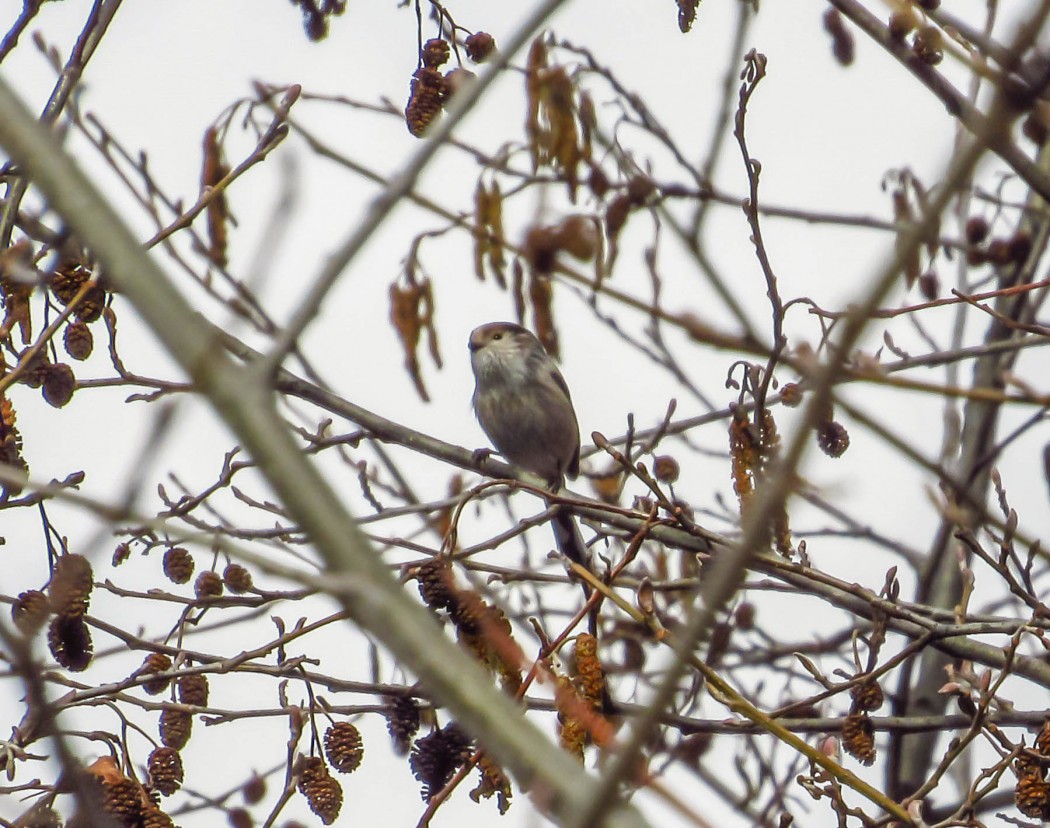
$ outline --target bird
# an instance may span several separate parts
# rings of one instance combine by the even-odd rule
[[[551,492],[558,492],[566,477],[573,479],[579,474],[580,442],[578,421],[567,384],[553,359],[536,336],[523,326],[508,322],[490,322],[471,331],[468,345],[476,384],[473,396],[473,407],[479,423],[496,450],[517,468],[540,477]],[[587,550],[572,515],[560,507],[554,510],[552,524],[558,549],[570,559],[589,569]]]

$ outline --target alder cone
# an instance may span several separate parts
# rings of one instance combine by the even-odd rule
[[[172,547],[165,552],[163,560],[163,570],[165,574],[173,583],[184,584],[188,582],[194,573],[194,562],[191,555],[184,547]]]
[[[1039,773],[1024,773],[1018,781],[1015,791],[1015,800],[1018,810],[1027,816],[1044,820],[1050,819],[1050,784],[1041,779]]]
[[[844,750],[865,765],[872,765],[876,757],[874,739],[874,731],[870,719],[866,713],[857,712],[849,714],[844,723],[842,731],[842,741]]]
[[[363,747],[361,735],[356,726],[349,722],[338,722],[329,727],[324,736],[325,753],[331,765],[338,771],[342,773],[350,773],[354,771],[360,766],[363,756]]]
[[[484,62],[491,54],[495,48],[495,41],[492,35],[486,32],[480,31],[470,35],[465,39],[464,43],[469,59],[476,63]]]
[[[871,712],[880,708],[884,702],[884,694],[876,679],[869,679],[851,688],[851,694],[853,701],[852,708],[853,712]]]
[[[166,705],[161,713],[159,723],[159,731],[162,743],[167,747],[180,751],[187,744],[191,734],[192,724],[192,718],[189,713]]]
[[[407,696],[399,696],[391,699],[391,709],[388,715],[387,728],[394,743],[395,751],[400,755],[404,755],[408,752],[412,741],[420,726],[420,707],[414,698]]]
[[[178,693],[181,703],[201,707],[207,707],[209,695],[209,689],[207,677],[199,673],[190,673],[179,678],[177,682]]]
[[[59,557],[56,563],[54,572],[48,587],[48,594],[52,610],[58,615],[69,616],[81,616],[87,611],[91,591],[93,587],[93,573],[90,563],[80,554],[67,554]]]
[[[168,672],[172,666],[172,661],[165,653],[152,653],[145,658],[140,674],[144,676]],[[149,695],[158,695],[164,692],[169,686],[171,682],[171,677],[163,677],[149,679],[143,683],[143,687]]]
[[[67,325],[64,334],[64,347],[68,355],[75,360],[82,361],[87,359],[93,351],[93,336],[87,322],[77,320]]]
[[[157,747],[150,755],[148,762],[149,775],[153,787],[165,796],[170,796],[181,787],[184,776],[183,766],[179,752],[171,747]]]
[[[147,808],[143,811],[141,824],[142,828],[175,828],[175,824],[171,818],[156,806]]]
[[[93,645],[90,632],[81,615],[63,616],[54,617],[49,628],[48,641],[49,649],[56,661],[64,668],[77,672],[85,670],[90,663],[93,656]]]
[[[307,757],[302,760],[300,779],[298,785],[299,790],[306,799],[311,809],[321,820],[324,825],[331,825],[338,816],[342,803],[342,790],[339,784],[329,773],[322,760],[316,757]]]
[[[223,580],[226,587],[232,594],[242,594],[250,591],[253,587],[253,582],[251,573],[244,567],[238,564],[228,564],[224,570],[223,575]]]
[[[43,627],[50,613],[50,605],[46,595],[38,590],[28,590],[20,594],[12,606],[12,618],[15,625],[24,636],[32,636]]]
[[[137,828],[141,824],[143,799],[141,787],[131,779],[124,778],[113,782],[103,782],[104,793],[103,810],[111,816],[121,825],[131,828]]]
[[[43,374],[42,393],[44,399],[47,403],[56,408],[64,407],[72,398],[76,383],[75,376],[70,366],[63,363],[54,363],[47,366]]]
[[[1042,756],[1050,757],[1050,718],[1043,725],[1040,732],[1036,738],[1034,747]]]
[[[223,593],[223,583],[221,577],[214,571],[208,570],[200,573],[195,583],[194,588],[197,598],[203,600],[221,597]]]

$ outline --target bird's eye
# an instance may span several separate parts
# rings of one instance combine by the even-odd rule
[[[492,336],[493,340],[498,340],[502,339],[503,335],[502,333],[496,333]]]

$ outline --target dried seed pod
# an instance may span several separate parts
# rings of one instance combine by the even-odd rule
[[[33,635],[41,629],[46,622],[50,612],[50,604],[45,594],[37,589],[21,592],[12,606],[12,618],[15,625],[23,635],[28,637]]]
[[[1011,251],[1009,241],[1004,238],[994,238],[988,243],[985,253],[987,261],[998,266],[1005,266],[1011,264],[1013,260],[1013,255]]]
[[[611,186],[607,176],[599,166],[595,165],[591,167],[587,183],[589,188],[596,198],[603,199],[605,195],[609,190]]]
[[[418,581],[419,592],[425,604],[433,610],[447,609],[453,606],[456,600],[455,593],[456,589],[451,570],[451,564],[447,558],[433,558],[419,565],[415,571],[415,576]]]
[[[756,608],[754,604],[745,601],[738,605],[734,612],[734,621],[737,629],[743,631],[749,631],[754,629],[756,616]]]
[[[553,272],[560,247],[559,235],[556,228],[543,226],[534,226],[529,229],[522,245],[523,254],[533,271],[542,274],[549,274]]]
[[[610,240],[615,240],[618,236],[626,222],[632,207],[631,198],[625,194],[620,194],[607,207],[605,215],[605,223],[606,233]]]
[[[1034,747],[1040,754],[1046,757],[1050,757],[1050,719],[1046,719],[1040,731],[1035,740]]]
[[[464,42],[467,54],[470,60],[476,63],[482,63],[491,55],[495,48],[495,41],[492,35],[486,32],[480,31],[468,36]]]
[[[84,283],[90,279],[91,272],[79,262],[69,259],[60,262],[51,276],[50,283],[50,289],[53,294],[63,306],[67,306],[74,298]]]
[[[890,16],[888,23],[888,27],[891,37],[897,40],[902,40],[919,25],[920,21],[919,17],[911,5],[907,5],[894,11]]]
[[[103,810],[112,817],[118,824],[132,828],[136,828],[141,825],[143,806],[143,796],[141,786],[131,779],[123,778],[115,781],[103,780]]]
[[[335,723],[327,729],[324,738],[325,755],[333,768],[342,773],[350,773],[354,771],[360,766],[363,756],[363,746],[361,736],[356,726],[349,722],[344,721]]]
[[[934,301],[939,296],[939,280],[935,271],[930,270],[923,273],[919,279],[919,284],[920,292],[925,299],[929,301]]]
[[[49,649],[56,661],[65,668],[75,672],[83,671],[89,665],[93,655],[93,647],[90,631],[80,614],[71,616],[57,616],[53,618],[49,627],[48,642]]]
[[[199,574],[195,582],[194,589],[196,595],[199,600],[206,600],[222,596],[223,592],[223,584],[221,576],[210,569]]]
[[[170,796],[181,787],[184,776],[183,766],[179,752],[171,747],[158,747],[151,752],[148,761],[148,767],[151,786],[165,796]]]
[[[192,727],[192,718],[189,713],[170,706],[165,705],[162,710],[159,721],[159,731],[162,743],[166,746],[178,750],[183,749],[190,738]]]
[[[982,243],[987,237],[990,230],[987,220],[980,216],[971,216],[967,220],[964,226],[964,235],[968,244],[975,245]]]
[[[173,582],[177,584],[184,584],[188,582],[194,573],[194,561],[187,549],[180,547],[172,547],[165,552],[163,560],[163,569],[166,576]]]
[[[387,727],[396,751],[400,756],[408,753],[412,741],[420,726],[420,709],[417,701],[409,696],[399,696],[389,699],[390,707],[387,717]]]
[[[421,51],[420,57],[424,66],[430,68],[436,68],[441,66],[448,61],[450,54],[450,47],[447,41],[440,38],[436,38],[425,41]]]
[[[306,798],[311,809],[321,820],[323,824],[330,825],[338,816],[342,803],[342,790],[339,784],[329,773],[322,760],[315,757],[303,757],[300,761],[300,775],[298,785],[299,792]]]
[[[1019,778],[1015,790],[1015,802],[1018,809],[1027,816],[1044,820],[1050,818],[1050,784],[1045,781],[1037,774],[1030,774],[1026,773]]]
[[[147,805],[143,807],[141,828],[175,828],[175,824],[170,817],[154,805]]]
[[[1032,250],[1032,238],[1030,233],[1023,230],[1019,230],[1012,236],[1007,241],[1011,262],[1015,264],[1022,265],[1028,260]]]
[[[855,56],[855,45],[853,36],[848,30],[839,11],[833,7],[828,9],[823,16],[824,29],[831,36],[833,56],[842,66],[848,66],[852,64]]]
[[[131,546],[127,542],[118,544],[114,551],[111,562],[112,567],[118,567],[129,559],[131,552]]]
[[[94,322],[100,319],[105,308],[106,292],[102,287],[97,285],[90,288],[75,308],[74,315],[80,321],[86,323]]]
[[[422,67],[414,73],[410,86],[410,95],[405,111],[406,124],[411,134],[417,137],[422,137],[429,126],[440,113],[448,94],[447,81],[438,69],[428,67]]]
[[[265,778],[253,772],[252,776],[242,785],[241,794],[246,804],[256,804],[262,800],[265,796],[267,787]]]
[[[223,581],[227,589],[234,594],[243,594],[253,589],[252,575],[246,568],[238,564],[232,563],[225,567],[223,574]]]
[[[797,383],[785,383],[781,388],[781,403],[787,407],[794,408],[800,405],[802,401],[804,393],[802,387]]]
[[[1022,123],[1022,132],[1025,137],[1039,147],[1044,146],[1050,136],[1050,129],[1043,112],[1038,109],[1028,114],[1024,119]]]
[[[429,802],[435,794],[441,791],[456,771],[471,755],[471,742],[457,725],[450,723],[443,728],[435,730],[415,742],[410,759],[410,766],[415,777],[422,784],[421,795],[424,800]]]
[[[58,408],[64,407],[71,399],[75,390],[76,382],[75,376],[70,366],[63,363],[53,363],[46,366],[43,373],[42,394],[45,401],[52,406]]]
[[[93,348],[93,336],[89,327],[86,322],[78,320],[68,323],[64,332],[64,348],[70,357],[77,360],[85,360],[91,355]]]
[[[570,215],[564,219],[555,231],[557,246],[578,260],[583,262],[592,261],[597,253],[599,242],[599,235],[594,220],[584,215]]]
[[[657,193],[658,189],[657,184],[652,179],[645,175],[636,175],[628,181],[626,194],[630,200],[633,206],[642,206],[646,204],[653,195]]]
[[[881,687],[876,679],[871,678],[849,688],[852,700],[852,712],[871,712],[880,708],[884,702],[884,694]]]
[[[0,398],[0,461],[27,472],[28,466],[22,455],[22,438],[16,426],[16,413],[9,399]],[[0,483],[0,490],[6,495],[14,495],[21,491],[21,487],[13,483]]]
[[[700,0],[676,0],[678,8],[678,25],[681,33],[688,33],[691,29],[695,19]]]
[[[655,478],[660,482],[672,484],[679,480],[680,468],[676,459],[669,455],[662,455],[654,458],[653,465],[653,473]]]
[[[53,575],[48,585],[48,594],[52,610],[57,614],[66,616],[83,615],[87,610],[93,583],[93,575],[91,565],[81,554],[64,554],[57,559]]]
[[[252,817],[249,811],[243,808],[234,808],[228,811],[227,818],[231,828],[253,828],[254,822]]]
[[[920,60],[928,65],[938,65],[943,59],[943,37],[939,28],[932,25],[922,26],[914,35],[912,43],[912,51]]]
[[[147,676],[170,671],[172,664],[171,658],[165,654],[155,652],[148,655],[139,671],[139,676]],[[159,695],[167,689],[171,682],[171,677],[164,676],[159,678],[154,678],[144,682],[142,686],[149,695]]]
[[[209,699],[209,687],[207,677],[201,673],[188,673],[179,677],[177,681],[178,696],[181,703],[200,707],[206,707]]]
[[[850,443],[849,435],[844,426],[834,420],[829,420],[817,426],[817,435],[818,445],[825,454],[834,458],[840,457],[848,448]]]
[[[848,715],[843,725],[842,734],[842,744],[847,753],[860,761],[863,765],[872,765],[876,756],[874,740],[874,731],[870,719],[866,713],[856,712]]]

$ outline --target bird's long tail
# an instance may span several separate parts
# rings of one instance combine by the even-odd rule
[[[573,514],[563,507],[556,507],[552,519],[552,527],[557,547],[560,553],[572,561],[589,570],[591,569],[589,552],[583,539]],[[592,587],[584,581],[582,585],[586,596],[590,595]]]

